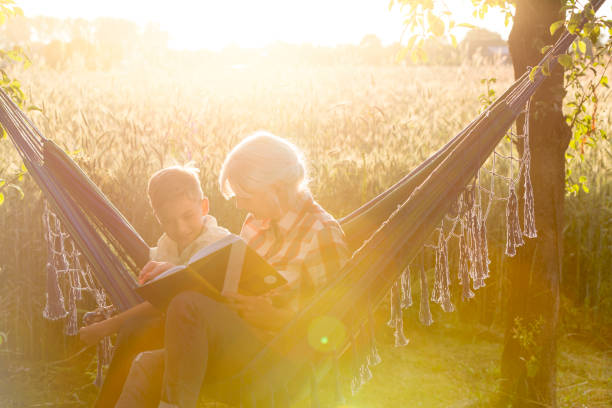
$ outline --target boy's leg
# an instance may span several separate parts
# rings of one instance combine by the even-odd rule
[[[157,408],[159,403],[162,381],[165,349],[156,350],[143,352],[137,355],[132,364],[127,378],[122,391],[116,403],[116,408]]]
[[[122,390],[133,360],[142,351],[158,349],[163,347],[164,320],[162,316],[143,319],[132,319],[127,321],[121,328],[118,333],[117,342],[113,352],[113,357],[108,369],[103,383],[94,406],[97,408],[110,408],[114,407]]]
[[[162,393],[162,400],[183,408],[195,408],[204,381],[209,381],[230,376],[238,372],[263,346],[251,327],[246,324],[235,312],[226,306],[196,292],[184,292],[174,297],[167,310],[165,336],[166,357]]]

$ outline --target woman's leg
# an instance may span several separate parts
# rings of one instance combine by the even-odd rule
[[[166,356],[162,392],[162,400],[183,408],[195,408],[204,381],[212,381],[232,375],[239,371],[263,346],[251,327],[246,324],[236,313],[225,305],[196,292],[183,292],[174,298],[167,309],[165,335]]]
[[[113,352],[113,357],[108,369],[103,383],[94,406],[97,408],[110,408],[114,407],[122,390],[133,360],[142,351],[158,349],[163,347],[164,329],[164,321],[162,316],[158,317],[141,319],[133,319],[126,321],[119,331],[116,345]]]

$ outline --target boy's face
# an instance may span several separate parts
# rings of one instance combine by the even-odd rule
[[[175,241],[180,248],[185,248],[199,236],[203,227],[203,216],[207,214],[209,205],[207,197],[200,201],[191,199],[183,194],[164,203],[161,208],[155,209],[156,215],[164,231],[171,239]]]

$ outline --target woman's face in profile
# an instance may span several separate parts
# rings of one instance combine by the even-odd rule
[[[236,208],[245,210],[253,214],[257,219],[277,219],[283,216],[277,194],[273,191],[264,191],[250,194],[249,196],[244,196],[236,195],[235,200]]]

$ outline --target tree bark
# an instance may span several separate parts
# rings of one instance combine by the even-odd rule
[[[535,218],[538,237],[534,239],[525,238],[526,244],[517,250],[517,255],[509,261],[509,291],[505,338],[501,364],[501,401],[503,406],[522,407],[556,407],[556,346],[559,309],[559,290],[563,244],[562,238],[565,185],[565,153],[572,135],[562,113],[563,99],[565,94],[562,68],[556,68],[532,98],[530,118],[531,179],[533,187],[535,208]],[[515,77],[519,77],[531,66],[535,66],[542,57],[541,48],[554,42],[548,29],[552,23],[563,18],[561,0],[517,0],[513,27],[509,37],[509,49],[513,61]],[[524,119],[520,118],[517,129],[521,129]],[[519,151],[524,147],[519,144]]]

